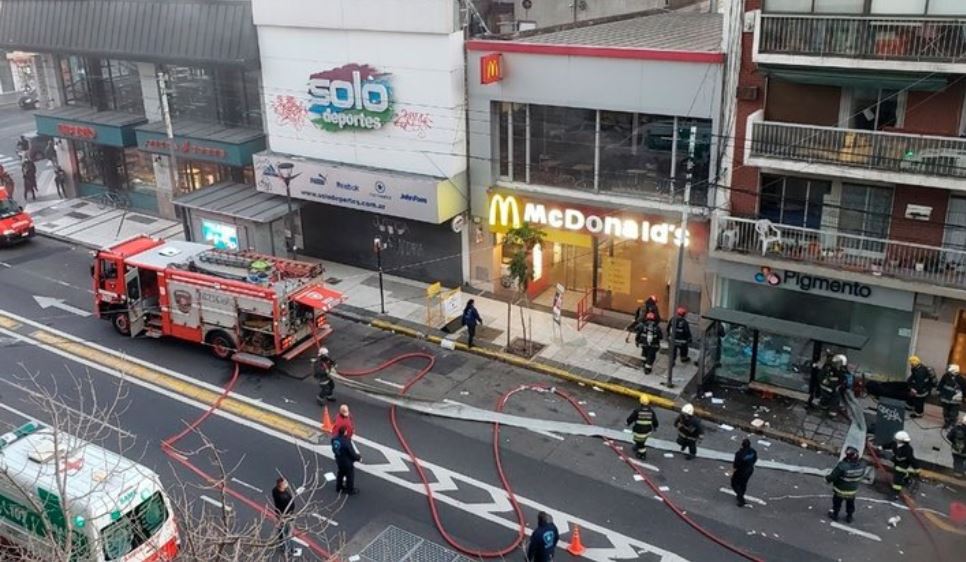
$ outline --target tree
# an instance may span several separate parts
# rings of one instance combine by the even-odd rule
[[[528,356],[532,356],[532,335],[524,314],[524,304],[529,318],[530,302],[527,290],[534,276],[532,261],[534,248],[541,243],[546,233],[538,228],[534,228],[529,223],[525,223],[520,226],[509,230],[506,234],[504,251],[511,250],[509,269],[511,278],[516,286],[516,294],[513,304],[517,304],[519,309],[524,345],[524,353]]]

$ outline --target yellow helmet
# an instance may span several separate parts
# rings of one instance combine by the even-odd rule
[[[640,404],[644,406],[645,406],[649,405],[650,401],[648,396],[645,394],[641,394],[639,400]]]
[[[910,356],[908,360],[911,365],[916,366],[922,363],[919,357],[915,355],[912,356]]]

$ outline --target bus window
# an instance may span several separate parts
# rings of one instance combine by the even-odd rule
[[[156,492],[142,503],[100,531],[105,559],[109,562],[120,559],[132,552],[146,542],[157,533],[168,519],[169,515],[161,492]]]

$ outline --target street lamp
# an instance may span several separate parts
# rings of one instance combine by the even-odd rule
[[[380,295],[381,313],[386,314],[384,296],[383,273],[381,254],[382,250],[386,247],[379,237],[373,239],[373,245],[377,260],[378,275]]]
[[[288,212],[287,217],[287,226],[285,236],[286,249],[291,259],[296,259],[296,249],[294,239],[294,220],[293,207],[290,186],[291,181],[301,174],[293,174],[295,165],[290,162],[285,162],[277,165],[278,174],[285,186]]]

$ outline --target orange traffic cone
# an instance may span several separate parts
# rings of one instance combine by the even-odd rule
[[[567,549],[570,554],[574,556],[581,556],[585,553],[586,549],[582,543],[579,526],[575,525],[574,524],[572,534],[572,539]]]
[[[331,434],[334,426],[329,413],[328,406],[324,406],[324,411],[322,421],[322,431]]]

